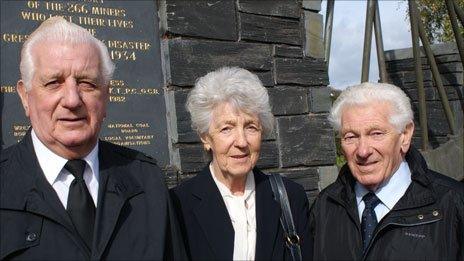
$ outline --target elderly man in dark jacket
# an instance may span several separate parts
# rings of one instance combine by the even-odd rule
[[[414,130],[413,117],[409,99],[398,87],[388,84],[363,83],[346,89],[338,98],[331,112],[330,119],[341,136],[341,146],[348,163],[341,169],[338,180],[320,193],[310,211],[310,223],[314,260],[464,260],[464,185],[429,169],[419,152],[409,145]]]
[[[17,87],[24,109],[31,122],[32,127],[21,142],[1,152],[0,163],[0,259],[41,260],[110,260],[114,259],[129,260],[169,260],[186,258],[185,252],[162,173],[154,160],[139,152],[98,140],[99,131],[105,115],[109,94],[109,84],[114,67],[105,45],[86,30],[59,17],[52,17],[42,23],[40,27],[29,36],[21,52],[21,78]]]

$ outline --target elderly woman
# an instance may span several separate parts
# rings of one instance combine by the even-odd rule
[[[212,161],[202,172],[173,189],[173,199],[178,211],[185,240],[191,260],[291,260],[290,254],[284,242],[284,234],[279,219],[281,215],[280,205],[275,201],[268,176],[255,167],[259,157],[262,137],[273,130],[274,119],[270,109],[268,94],[257,76],[244,69],[226,67],[210,73],[199,79],[187,98],[187,108],[191,116],[192,126],[198,133],[205,149],[212,155]],[[308,235],[308,203],[303,187],[289,180],[284,179],[296,229],[300,238],[303,259],[309,258]]]

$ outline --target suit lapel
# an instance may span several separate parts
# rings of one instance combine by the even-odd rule
[[[16,148],[10,157],[11,164],[7,172],[10,175],[7,180],[11,183],[4,186],[2,194],[2,206],[15,207],[27,210],[31,212],[48,218],[65,226],[68,230],[73,231],[73,225],[55,191],[45,178],[37,159],[32,143],[30,131],[28,131],[26,135]]]
[[[99,184],[99,193],[94,234],[94,242],[92,259],[100,259],[106,248],[110,239],[113,234],[122,209],[124,205],[130,198],[143,192],[142,188],[134,178],[129,173],[127,166],[129,164],[128,159],[122,157],[118,154],[113,152],[104,142],[100,142],[99,149],[100,179]]]
[[[276,243],[278,229],[280,226],[280,218],[281,212],[280,207],[273,198],[273,193],[267,175],[255,168],[253,171],[255,179],[256,189],[256,212],[257,230],[256,249],[255,260],[271,260],[274,247]]]
[[[212,177],[208,167],[206,167],[198,176],[197,182],[192,191],[193,195],[199,199],[198,205],[193,208],[194,214],[202,230],[203,230],[209,244],[217,260],[232,260],[233,256],[234,240],[234,230],[227,209],[218,189]]]
[[[21,142],[15,148],[10,157],[11,162],[6,173],[10,176],[6,179],[9,183],[2,188],[1,197],[1,204],[2,208],[17,209],[22,211],[24,210],[49,219],[61,225],[66,229],[83,252],[88,254],[89,252],[82,240],[77,235],[73,225],[66,211],[53,188],[46,179],[38,162],[32,143],[31,135],[29,130]]]

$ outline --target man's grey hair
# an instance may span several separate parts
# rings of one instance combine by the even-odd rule
[[[207,133],[211,122],[212,113],[216,106],[222,103],[229,103],[235,108],[247,113],[257,115],[263,130],[264,135],[270,133],[274,127],[274,119],[269,102],[268,92],[256,75],[244,69],[236,67],[224,67],[209,73],[197,80],[195,86],[190,92],[187,99],[186,107],[190,114],[192,123],[192,128],[201,135]]]
[[[86,44],[94,44],[99,53],[101,65],[100,72],[101,73],[104,85],[108,85],[113,75],[115,66],[111,59],[107,48],[105,44],[96,38],[87,30],[77,25],[67,21],[63,17],[55,16],[44,21],[34,32],[30,34],[28,38],[23,45],[21,52],[20,70],[22,79],[26,87],[26,90],[30,90],[31,86],[31,81],[33,77],[35,68],[34,61],[34,54],[33,49],[37,44],[47,42],[55,42],[73,45]]]
[[[350,106],[357,105],[364,105],[372,103],[386,102],[390,105],[392,110],[390,116],[389,121],[396,129],[400,133],[404,130],[407,124],[413,122],[413,112],[411,106],[410,100],[406,94],[398,87],[394,85],[385,83],[372,83],[367,82],[349,87],[343,91],[334,103],[329,116],[329,119],[336,131],[340,131],[341,127],[341,118],[344,109]]]

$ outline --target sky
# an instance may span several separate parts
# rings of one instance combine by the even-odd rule
[[[330,86],[339,89],[343,89],[348,86],[360,83],[365,23],[367,1],[357,0],[358,1],[336,0],[335,2],[330,62],[329,67],[329,72]],[[406,17],[406,11],[408,7],[407,1],[393,0],[379,0],[379,6],[384,50],[388,50],[411,47],[411,35],[409,21]],[[373,31],[369,80],[372,82],[377,82],[379,78],[378,73],[378,67],[376,54],[374,33]],[[320,13],[324,16],[325,22],[326,6],[326,1],[322,1],[322,9]]]

